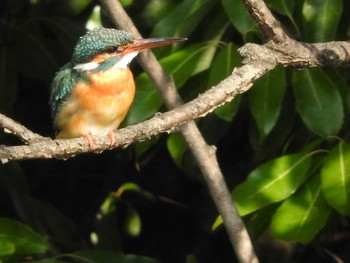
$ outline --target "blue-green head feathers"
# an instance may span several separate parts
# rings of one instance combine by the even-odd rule
[[[110,50],[112,51],[120,46],[123,46],[131,42],[132,42],[132,36],[127,32],[120,30],[113,29],[109,28],[97,28],[87,33],[81,37],[75,47],[72,59],[72,63],[76,64],[89,62],[93,57],[102,52]]]

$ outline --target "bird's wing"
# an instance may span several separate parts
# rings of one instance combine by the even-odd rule
[[[78,79],[79,73],[74,70],[73,71],[73,67],[71,63],[68,63],[62,67],[56,74],[52,83],[51,88],[51,92],[50,99],[49,103],[51,107],[51,114],[54,121],[55,117],[59,109],[60,105],[66,98],[76,83]]]

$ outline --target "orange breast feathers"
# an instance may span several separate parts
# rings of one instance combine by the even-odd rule
[[[78,137],[85,134],[97,135],[107,134],[112,130],[116,130],[125,117],[133,101],[135,93],[135,85],[132,73],[129,68],[118,68],[116,67],[109,70],[94,73],[88,72],[90,81],[79,81],[72,91],[72,94],[62,106],[57,118],[57,126],[61,129],[57,138],[69,138]]]

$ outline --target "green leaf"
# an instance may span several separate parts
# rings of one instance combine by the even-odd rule
[[[233,69],[241,64],[240,61],[241,61],[237,46],[232,44],[231,42],[224,47],[219,49],[212,62],[209,72],[208,86],[211,86],[216,85],[221,81],[227,77],[232,74]]]
[[[285,0],[266,0],[267,5],[273,10],[283,15],[290,17],[294,11],[295,7],[295,1]]]
[[[182,166],[183,155],[187,148],[187,144],[183,138],[180,134],[175,133],[170,135],[169,135],[167,139],[167,148],[172,158],[179,168],[180,167]]]
[[[331,212],[331,208],[326,203],[322,195],[319,175],[315,175],[298,190],[298,192],[286,200],[277,210],[271,222],[271,229],[275,237],[280,240],[291,241],[291,240],[303,243],[309,243],[322,228],[323,228],[327,221]]]
[[[132,255],[127,255],[120,253],[114,253],[110,252],[98,251],[86,250],[88,251],[82,251],[74,253],[75,254],[70,254],[71,257],[75,259],[79,262],[100,263],[107,263],[105,262],[112,263],[159,263],[159,261],[157,260],[142,256]]]
[[[241,0],[221,0],[221,4],[222,4],[227,15],[236,29],[244,36],[245,36],[250,32],[255,32],[259,30],[257,30],[257,26],[256,24],[247,11]]]
[[[8,253],[12,249],[14,253],[22,255],[29,254],[33,254],[46,252],[49,248],[49,244],[47,243],[46,239],[41,236],[32,230],[32,229],[25,225],[16,221],[5,218],[0,218],[0,242],[6,245]],[[10,247],[13,246],[14,250]]]
[[[184,0],[174,8],[172,12],[166,14],[166,16],[156,24],[151,35],[156,36],[187,36],[194,31],[194,30],[202,20],[204,16],[208,14],[209,11],[211,11],[217,0]]]
[[[221,216],[219,215],[216,219],[212,225],[211,230],[211,231],[215,231],[217,228],[223,224],[223,220]]]
[[[304,36],[306,41],[313,42],[324,42],[334,40],[337,32],[338,25],[341,15],[343,11],[343,0],[305,0],[302,8],[303,20]]]
[[[300,36],[300,32],[299,27],[295,19],[294,10],[295,10],[296,2],[297,1],[283,0],[266,0],[266,2],[269,8],[274,11],[282,15],[283,15],[287,16],[297,35]]]
[[[340,213],[346,215],[350,215],[350,145],[347,143],[341,143],[331,150],[329,155],[326,159],[322,168],[321,167],[322,185],[323,194],[327,202],[331,206],[335,209]]]
[[[128,235],[133,237],[137,237],[140,235],[142,227],[142,221],[140,215],[137,211],[138,210],[134,209],[131,205],[128,205],[127,208],[126,215],[124,223],[124,230]]]
[[[312,154],[297,153],[280,157],[263,164],[250,173],[246,181],[236,187],[233,192],[233,199],[235,200],[239,213],[243,216],[253,212],[267,205],[283,200],[293,194],[304,181],[307,177],[311,162]]]
[[[213,51],[215,51],[217,44],[198,44],[185,48],[166,57],[160,60],[160,62],[165,71],[172,75],[178,88],[182,86],[189,78],[209,68],[213,55]],[[159,94],[158,94],[151,81],[145,73],[144,73],[137,77],[136,82],[137,91],[134,101],[126,120],[126,124],[134,124],[150,117],[157,112],[162,104],[162,100]]]
[[[237,47],[231,43],[219,50],[214,58],[209,71],[209,75],[208,86],[210,87],[217,84],[223,80],[231,74],[235,66],[240,65],[240,57],[237,51]],[[240,96],[236,96],[233,101],[225,104],[216,109],[215,109],[214,113],[220,118],[226,121],[230,122],[237,112],[240,104]]]
[[[225,104],[219,107],[214,110],[214,114],[215,114],[221,119],[228,122],[231,122],[234,117],[237,113],[240,105],[241,100],[241,96],[237,95],[234,99],[233,101],[225,103]]]
[[[15,248],[14,244],[5,239],[4,239],[0,237],[0,256],[7,255],[9,255],[14,254],[15,250]]]
[[[320,136],[336,135],[342,127],[344,116],[342,100],[339,92],[335,84],[326,74],[322,69],[315,68],[301,71],[302,72],[294,72],[293,75],[292,82],[298,110],[303,121],[309,130]]]
[[[346,115],[350,112],[350,87],[345,78],[342,74],[339,73],[337,69],[333,68],[326,68],[324,69],[327,75],[332,81],[339,91],[343,103],[345,116]]]
[[[250,110],[256,123],[260,136],[260,140],[263,140],[271,131],[275,126],[281,112],[282,103],[285,90],[286,82],[285,73],[285,69],[281,68],[277,68],[277,69],[270,72],[265,75],[259,79],[254,83],[254,87],[249,93],[249,102]]]

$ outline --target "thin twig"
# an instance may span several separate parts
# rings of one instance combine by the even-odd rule
[[[38,134],[31,131],[19,123],[13,120],[2,114],[0,114],[0,128],[3,128],[4,132],[9,133],[11,133],[15,135],[21,139],[23,143],[30,144],[44,139],[44,137]]]

